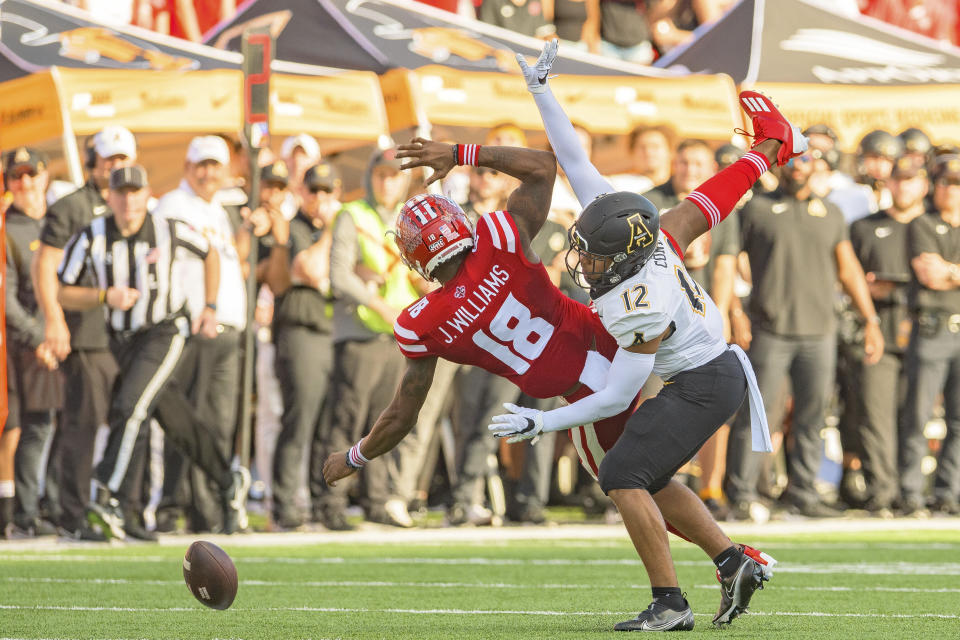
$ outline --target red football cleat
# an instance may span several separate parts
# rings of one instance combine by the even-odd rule
[[[777,164],[782,167],[792,158],[801,154],[807,150],[807,140],[798,127],[793,126],[780,112],[774,104],[765,95],[752,91],[743,91],[739,94],[740,104],[744,110],[751,118],[754,131],[752,149],[767,139],[776,139],[783,143],[777,155]]]

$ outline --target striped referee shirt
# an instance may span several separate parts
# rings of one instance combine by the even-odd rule
[[[203,260],[210,249],[206,239],[186,223],[175,219],[159,219],[148,213],[141,228],[133,235],[124,238],[111,215],[98,218],[71,238],[64,250],[64,257],[59,270],[60,281],[65,285],[77,285],[88,271],[93,274],[97,288],[128,287],[137,289],[140,293],[138,300],[129,310],[112,309],[104,305],[108,325],[115,331],[133,331],[154,325],[172,316],[182,309],[172,308],[171,300],[184,300],[182,289],[187,283],[178,282],[172,277],[176,248],[181,247]]]

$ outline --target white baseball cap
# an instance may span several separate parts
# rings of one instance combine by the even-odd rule
[[[199,136],[192,139],[187,150],[186,160],[192,164],[198,164],[204,161],[213,160],[227,166],[230,162],[230,153],[227,145],[224,139],[218,136]]]
[[[96,154],[102,158],[108,158],[119,155],[123,155],[135,161],[137,155],[135,138],[129,130],[120,126],[108,126],[95,134],[93,143]]]
[[[319,145],[313,137],[304,133],[286,138],[283,143],[281,149],[281,157],[285,159],[290,158],[297,147],[301,148],[311,161],[315,162],[320,159],[321,153]]]

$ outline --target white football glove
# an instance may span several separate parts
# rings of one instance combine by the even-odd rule
[[[535,444],[543,430],[543,411],[519,406],[511,403],[502,404],[510,413],[493,416],[491,424],[487,427],[496,438],[508,438],[507,443],[513,443],[528,440],[533,440],[532,444]]]
[[[524,55],[520,53],[516,54],[516,58],[526,81],[528,89],[531,93],[538,94],[542,93],[546,90],[548,77],[550,71],[557,54],[558,46],[558,39],[553,39],[546,43],[535,65],[531,68],[527,63]]]

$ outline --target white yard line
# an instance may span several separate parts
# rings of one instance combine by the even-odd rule
[[[452,588],[475,589],[560,590],[566,589],[579,590],[605,590],[648,589],[649,584],[592,584],[562,583],[528,584],[464,582],[371,581],[295,581],[273,580],[244,580],[239,583],[244,587],[280,587],[339,588],[351,587],[447,589]],[[0,577],[0,581],[8,583],[47,584],[133,585],[182,586],[183,580],[80,578],[29,577]],[[960,593],[960,588],[872,587],[866,586],[847,587],[843,586],[818,587],[814,586],[788,586],[777,583],[772,587],[779,591],[838,592],[930,593]],[[718,584],[702,584],[690,587],[700,590],[717,590]]]
[[[640,560],[635,558],[611,559],[523,558],[457,557],[447,558],[424,558],[378,557],[349,558],[336,556],[308,558],[288,557],[240,557],[235,560],[241,567],[246,564],[302,565],[429,565],[452,566],[517,566],[621,566],[628,567],[641,566]],[[904,575],[960,575],[960,563],[922,563],[900,562],[874,563],[847,563],[825,562],[826,563],[781,564],[776,567],[776,573],[829,574]],[[131,556],[107,557],[95,555],[44,554],[0,554],[0,561],[98,563],[108,559],[112,562],[143,563],[170,563],[176,560],[163,556]],[[713,567],[712,562],[706,560],[674,560],[675,566],[694,567]]]
[[[525,610],[461,609],[436,609],[378,608],[302,607],[284,607],[250,608],[235,607],[231,611],[242,612],[294,612],[317,613],[371,613],[425,615],[518,615],[541,616],[634,616],[636,611],[571,611]],[[194,612],[203,613],[207,611],[201,607],[159,607],[155,608],[33,605],[29,606],[9,605],[0,605],[0,610],[59,611],[132,613]],[[935,613],[893,614],[807,611],[793,612],[780,611],[774,612],[751,612],[750,616],[795,617],[799,616],[812,617],[837,617],[909,619],[924,618],[960,619],[960,615]],[[713,613],[694,614],[703,617],[712,617]]]

